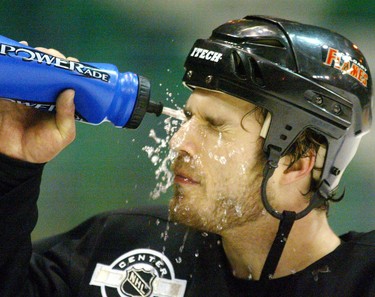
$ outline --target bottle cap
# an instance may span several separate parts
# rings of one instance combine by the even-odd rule
[[[138,127],[142,121],[147,110],[149,105],[150,95],[150,82],[147,78],[140,76],[138,76],[138,93],[136,102],[134,107],[133,112],[130,118],[124,127],[125,128],[130,128],[134,129]]]

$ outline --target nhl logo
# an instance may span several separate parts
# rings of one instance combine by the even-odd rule
[[[121,291],[126,295],[133,297],[149,297],[152,292],[152,283],[156,276],[153,272],[147,271],[143,269],[138,269],[132,268],[127,271],[127,275],[125,280],[121,286]]]
[[[174,270],[171,262],[166,256],[159,252],[148,249],[136,249],[121,256],[117,259],[109,266],[97,263],[89,285],[98,286],[101,288],[101,293],[103,297],[155,297],[159,296],[168,297],[183,297],[186,286],[186,281],[175,278]]]

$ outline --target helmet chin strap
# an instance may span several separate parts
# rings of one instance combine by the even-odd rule
[[[272,279],[275,272],[285,246],[287,239],[295,221],[304,217],[313,209],[322,205],[325,197],[320,194],[320,190],[315,192],[311,199],[309,204],[305,209],[298,213],[285,210],[281,213],[273,208],[270,204],[267,198],[266,189],[269,178],[270,179],[278,165],[280,154],[276,149],[271,147],[268,160],[264,169],[264,175],[261,187],[261,194],[262,202],[266,210],[274,217],[280,220],[278,231],[269,252],[261,273],[260,280]]]

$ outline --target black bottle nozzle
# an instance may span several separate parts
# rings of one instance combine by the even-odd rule
[[[147,108],[147,112],[149,113],[153,113],[157,115],[155,116],[160,116],[162,114],[163,108],[163,104],[160,102],[158,103],[151,101],[150,100]]]

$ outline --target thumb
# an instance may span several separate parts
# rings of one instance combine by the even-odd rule
[[[56,115],[55,119],[57,128],[62,138],[63,139],[69,142],[73,141],[75,137],[75,116],[74,118],[75,110],[74,100],[75,90],[69,89],[62,92],[58,97],[56,103]]]

